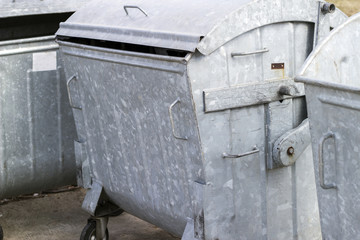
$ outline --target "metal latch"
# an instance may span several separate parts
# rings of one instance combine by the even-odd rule
[[[283,135],[274,143],[273,150],[273,159],[274,167],[284,167],[293,165],[306,148],[311,144],[311,140],[309,126],[309,122],[307,118],[296,128],[291,130],[287,132]]]

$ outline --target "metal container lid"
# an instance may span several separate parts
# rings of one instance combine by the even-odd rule
[[[358,45],[360,38],[360,12],[350,18],[344,24],[333,30],[331,34],[318,45],[317,47],[307,59],[302,68],[299,74],[296,78],[296,81],[302,82],[313,85],[349,91],[360,91],[360,86],[357,68],[360,64],[359,56],[360,52]]]
[[[211,31],[211,29],[223,20],[232,12],[237,10],[252,0],[169,0],[165,1],[161,0],[154,0],[150,1],[142,0],[109,0],[105,1],[99,0],[95,0],[83,8],[78,11],[65,22],[60,24],[60,28],[57,34],[59,36],[92,39],[141,45],[188,51],[194,52],[201,38]]]
[[[84,3],[89,2],[84,0],[58,0],[54,1],[44,0],[0,0],[1,7],[0,8],[0,18],[16,17],[30,15],[50,14],[57,13],[73,12],[83,5]]]

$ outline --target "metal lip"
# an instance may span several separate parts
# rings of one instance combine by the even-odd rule
[[[66,22],[60,23],[60,27],[56,34],[59,36],[83,38],[108,41],[119,42],[142,45],[156,47],[166,48],[185,51],[195,52],[196,48],[202,37],[201,35],[179,32],[171,32],[156,30],[151,30],[140,28],[132,28],[98,25],[93,24],[71,23]]]
[[[42,46],[28,47],[13,49],[1,51],[0,49],[0,57],[15,55],[28,53],[41,52],[47,51],[58,50],[59,48],[59,46],[55,43],[47,46]]]
[[[145,58],[149,59],[166,61],[173,62],[178,62],[186,64],[186,63],[190,57],[188,55],[192,55],[192,53],[190,53],[184,57],[177,57],[158,55],[146,53],[142,53],[134,52],[127,51],[114,49],[110,49],[99,47],[85,45],[76,43],[72,43],[64,41],[58,40],[58,39],[54,41],[56,42],[62,46],[76,48],[84,50],[90,50],[99,52],[117,54],[125,56],[129,56]]]
[[[49,36],[37,37],[21,39],[11,40],[4,41],[0,41],[0,46],[4,46],[17,44],[32,43],[46,41],[55,40],[55,35],[51,35]]]
[[[327,81],[310,78],[301,76],[297,76],[296,78],[295,76],[295,82],[299,82],[311,85],[328,88],[345,91],[349,92],[360,93],[360,87],[351,86],[339,83],[327,82]]]

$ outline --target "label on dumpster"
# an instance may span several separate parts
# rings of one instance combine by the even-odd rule
[[[35,71],[47,71],[56,70],[57,68],[57,52],[55,51],[51,51],[47,52],[33,53],[33,65],[32,70]]]

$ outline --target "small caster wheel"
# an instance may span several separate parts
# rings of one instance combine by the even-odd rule
[[[96,221],[90,221],[83,229],[80,238],[80,240],[99,240],[97,239],[96,238]],[[106,229],[106,235],[104,239],[100,239],[103,240],[109,240],[109,236],[108,229]],[[2,240],[1,238],[0,240]]]
[[[3,230],[1,226],[0,227],[0,240],[3,240]]]

